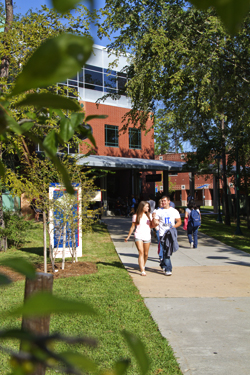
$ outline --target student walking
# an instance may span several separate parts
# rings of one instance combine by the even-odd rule
[[[154,230],[156,234],[158,245],[158,255],[160,252],[160,242],[159,229],[159,225],[157,225],[154,229]],[[152,216],[154,218],[157,212],[157,210],[161,209],[162,207],[162,203],[161,199],[159,199],[158,204],[158,208],[153,211]]]
[[[138,206],[136,213],[132,218],[132,224],[127,237],[126,236],[125,242],[127,242],[135,229],[135,243],[139,254],[138,261],[140,270],[142,276],[146,276],[145,268],[146,262],[148,258],[148,254],[151,241],[152,216],[150,213],[150,208],[149,203],[145,201],[141,201]]]
[[[201,224],[201,216],[200,211],[196,204],[191,200],[188,205],[188,206],[185,211],[185,218],[188,218],[187,232],[188,238],[190,245],[191,248],[197,248],[198,244],[198,230]]]
[[[170,196],[163,196],[161,200],[162,209],[157,210],[154,216],[153,223],[154,227],[155,226],[159,225],[160,247],[160,258],[163,258],[161,264],[161,265],[167,277],[172,275],[172,266],[170,256],[171,258],[172,253],[178,249],[177,232],[176,228],[181,225],[181,220],[179,212],[174,208],[170,206]]]

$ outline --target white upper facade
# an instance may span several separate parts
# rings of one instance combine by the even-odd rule
[[[95,103],[100,98],[110,93],[115,94],[121,93],[127,81],[127,75],[123,70],[125,66],[129,65],[129,58],[125,56],[121,56],[117,57],[114,53],[108,53],[106,47],[95,45],[93,47],[93,53],[85,66],[77,74],[77,76],[72,79],[68,79],[63,85],[68,87],[67,96],[72,97],[76,97],[78,94],[78,100]],[[117,101],[108,96],[104,101],[100,101],[102,104],[126,108],[131,108],[131,100],[123,93]],[[110,66],[115,60],[115,65],[111,67]],[[59,88],[60,84],[58,84]]]

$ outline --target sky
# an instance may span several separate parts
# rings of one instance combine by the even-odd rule
[[[18,13],[25,14],[30,8],[34,11],[41,9],[41,5],[45,5],[49,8],[52,8],[52,1],[50,0],[14,0],[15,5],[14,12],[14,13]],[[102,46],[106,46],[109,42],[108,38],[104,38],[101,40],[97,37],[96,32],[93,28],[92,34],[91,32],[93,39],[94,37],[94,43]],[[98,8],[104,7],[105,3],[105,0],[95,0],[94,3],[97,4]],[[88,6],[88,1],[82,1],[82,4]],[[4,0],[1,1],[4,2]]]

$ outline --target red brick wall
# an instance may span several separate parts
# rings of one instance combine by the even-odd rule
[[[86,102],[82,102],[86,116],[93,115],[108,115],[108,118],[104,119],[94,119],[89,122],[93,130],[93,134],[97,146],[95,150],[97,155],[104,155],[111,156],[144,158],[149,159],[154,159],[154,133],[151,129],[146,136],[144,131],[141,132],[141,149],[136,150],[132,149],[129,149],[129,142],[128,129],[125,133],[121,132],[119,134],[119,147],[105,147],[105,124],[118,126],[119,131],[122,127],[122,118],[129,109],[99,104],[98,106],[94,103]],[[85,145],[91,142],[87,141],[80,146],[80,152],[85,154],[90,149]],[[148,121],[147,128],[148,128],[152,125],[152,121]]]

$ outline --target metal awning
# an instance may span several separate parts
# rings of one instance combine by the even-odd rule
[[[169,171],[173,171],[178,172],[182,171],[183,167],[186,163],[182,162],[163,160],[148,159],[134,158],[116,157],[112,156],[107,156],[91,155],[86,157],[82,157],[78,159],[77,164],[82,166],[98,168],[127,169],[133,169],[162,171],[164,170]]]
[[[206,184],[202,185],[198,187],[194,188],[197,189],[203,189],[209,187],[210,184]]]

